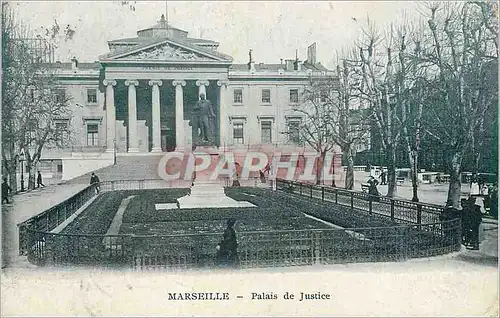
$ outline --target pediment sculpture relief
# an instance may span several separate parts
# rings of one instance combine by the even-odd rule
[[[210,59],[203,56],[183,49],[178,47],[166,46],[157,47],[131,55],[125,57],[126,59],[147,60],[205,60]]]

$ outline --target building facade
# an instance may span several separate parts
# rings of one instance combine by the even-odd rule
[[[193,141],[192,128],[189,123],[193,108],[202,92],[215,108],[216,117],[212,123],[215,145],[218,151],[293,151],[305,152],[308,148],[298,139],[298,129],[303,115],[292,108],[300,103],[302,88],[314,77],[333,76],[332,72],[316,61],[315,44],[309,46],[307,61],[301,61],[296,58],[275,64],[254,63],[250,49],[248,64],[234,64],[231,57],[218,51],[219,42],[188,37],[187,32],[168,25],[163,16],[155,26],[137,31],[137,37],[108,41],[110,53],[101,56],[95,63],[81,63],[75,58],[69,63],[54,63],[62,94],[70,95],[73,118],[61,118],[58,125],[71,131],[71,146],[66,149],[56,148],[47,148],[42,155],[47,167],[56,171],[53,162],[57,162],[57,171],[62,174],[62,179],[69,179],[110,164],[110,160],[116,156],[161,154],[168,151],[190,151]]]

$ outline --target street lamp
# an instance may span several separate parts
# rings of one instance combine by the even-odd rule
[[[25,155],[23,150],[22,149],[19,155],[19,159],[21,167],[21,190],[19,191],[23,192],[25,191],[24,184],[24,175],[23,166],[23,162],[25,158]]]
[[[116,138],[114,138],[113,141],[113,158],[114,160],[113,165],[116,165],[116,149],[117,151],[116,147],[117,149],[116,142]]]

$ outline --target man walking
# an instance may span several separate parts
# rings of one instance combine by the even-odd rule
[[[98,194],[100,190],[100,181],[97,175],[94,174],[96,173],[92,173],[90,180],[90,184],[94,186],[96,193]]]
[[[45,186],[42,181],[42,175],[41,175],[40,171],[38,171],[37,178],[37,188],[41,187],[39,186],[45,187]]]
[[[386,178],[387,176],[385,170],[382,170],[382,171],[380,175],[381,181],[381,185],[387,185]]]
[[[8,204],[10,203],[8,199],[8,196],[11,191],[11,189],[7,182],[7,178],[4,177],[3,179],[2,186],[2,203],[3,205],[4,201]]]

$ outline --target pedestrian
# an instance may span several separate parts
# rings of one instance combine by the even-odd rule
[[[386,178],[387,176],[385,170],[382,170],[382,171],[380,175],[381,181],[381,185],[387,185]]]
[[[377,181],[372,175],[369,180],[367,182],[369,185],[369,190],[368,192],[369,194],[378,196],[379,194],[377,187],[378,183],[378,179]]]
[[[469,224],[470,228],[470,243],[473,250],[479,250],[479,228],[482,221],[482,216],[480,206],[475,204],[477,198],[471,197],[469,198],[470,220]]]
[[[2,186],[2,203],[3,205],[4,201],[8,204],[10,203],[8,197],[8,196],[11,191],[11,189],[9,185],[8,186],[7,178],[4,177],[3,179]]]
[[[37,178],[37,188],[41,187],[39,186],[45,187],[45,186],[42,181],[42,175],[41,175],[40,171],[38,171]]]
[[[470,196],[479,196],[480,193],[480,189],[477,174],[473,174],[471,178],[470,189]]]
[[[468,246],[470,243],[470,228],[471,230],[470,223],[471,215],[469,207],[469,202],[467,199],[463,198],[462,200],[461,198],[461,205],[462,209],[461,213],[462,225],[462,241],[463,245]]]
[[[261,170],[259,170],[259,175],[261,183],[266,183],[266,180],[264,172]]]
[[[224,232],[222,241],[217,245],[217,250],[216,261],[217,265],[222,266],[233,267],[238,265],[237,242],[236,233],[234,229],[235,219],[231,218],[227,220],[227,226]]]
[[[100,181],[97,175],[94,174],[96,173],[92,173],[91,176],[90,180],[90,184],[93,185],[96,192],[98,194],[100,190]]]

